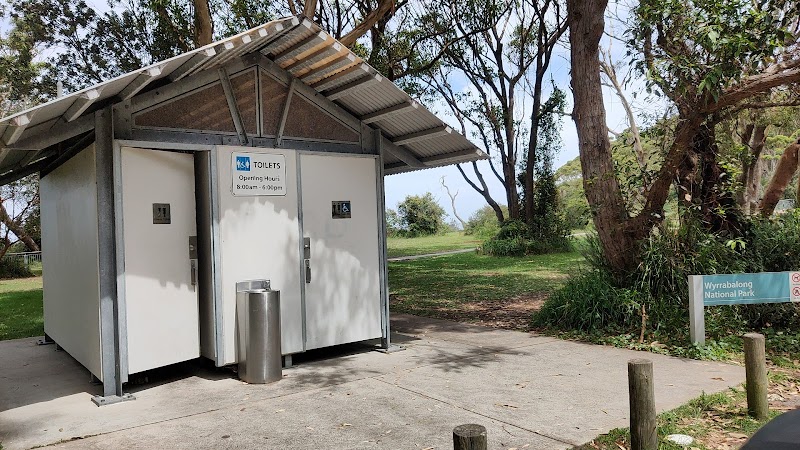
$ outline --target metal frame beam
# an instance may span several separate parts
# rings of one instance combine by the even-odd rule
[[[99,88],[89,90],[81,94],[72,104],[62,116],[66,122],[72,122],[79,118],[100,96],[102,92],[103,87],[97,87]]]
[[[442,125],[440,126],[396,137],[391,141],[396,145],[405,145],[410,143],[417,142],[452,133],[452,128],[446,125]]]
[[[320,108],[338,119],[360,134],[361,126],[361,122],[350,113],[345,110],[340,106],[324,97],[324,96],[304,83],[296,83],[296,93],[301,95],[313,102]],[[264,56],[261,56],[252,60],[254,64],[258,65],[264,70],[286,85],[290,84],[293,75],[282,68]],[[300,77],[301,81],[304,78]]]
[[[428,167],[420,159],[409,150],[408,149],[392,144],[390,140],[386,146],[382,141],[382,150],[390,153],[410,167],[417,168],[423,168]]]
[[[130,99],[138,93],[154,80],[161,75],[163,68],[162,66],[155,66],[147,69],[142,72],[117,95],[122,101]]]
[[[362,117],[361,121],[367,124],[386,119],[419,107],[419,103],[413,100],[392,106],[391,106],[384,109],[367,114]]]
[[[471,148],[473,149],[462,150],[445,154],[429,157],[422,160],[427,166],[433,166],[447,164],[454,162],[467,162],[476,159],[485,159],[482,151],[476,148]],[[478,158],[469,158],[477,155]]]
[[[28,113],[22,114],[15,117],[11,120],[2,137],[2,139],[6,147],[11,146],[17,142],[30,123],[34,113],[33,111]]]
[[[369,74],[369,65],[362,63],[347,68],[324,78],[316,82],[311,84],[311,87],[318,91],[323,91],[335,86],[343,80],[355,73],[365,75]],[[300,78],[306,81],[307,74]],[[355,55],[349,55],[354,61],[355,59]],[[320,69],[324,69],[323,65]]]
[[[219,71],[220,80],[223,88],[228,105],[239,139],[241,145],[247,145],[248,139],[244,125],[238,106],[230,79],[225,68],[221,67]]]
[[[72,122],[66,122],[62,117],[50,123],[44,124],[38,124],[29,130],[32,134],[42,126],[47,126],[46,130],[27,138],[21,139],[14,144],[12,148],[34,150],[40,150],[59,143],[71,138],[92,130],[95,125],[95,117],[92,115],[86,115]]]
[[[381,326],[382,330],[381,347],[384,351],[389,351],[391,346],[390,329],[389,302],[388,265],[388,254],[386,238],[387,232],[385,213],[385,195],[383,153],[383,141],[381,131],[377,129],[373,131],[375,150],[378,156],[376,160],[376,168],[378,204],[379,233],[380,257],[379,263],[380,277]]]
[[[287,118],[291,105],[292,98],[294,94],[296,88],[297,78],[292,78],[290,82],[279,125],[277,130],[275,143],[276,147],[280,147],[282,143],[283,139],[283,135]]]
[[[92,397],[92,401],[99,406],[135,399],[132,395],[123,393],[122,385],[123,379],[120,345],[119,307],[117,288],[117,258],[115,230],[114,156],[113,115],[112,106],[95,112],[95,164],[97,179],[97,201],[98,223],[99,263],[100,328],[102,361],[101,367],[103,379],[103,395]]]

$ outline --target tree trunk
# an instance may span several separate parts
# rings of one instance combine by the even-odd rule
[[[195,44],[198,48],[209,44],[212,42],[213,34],[213,24],[209,6],[209,0],[193,0],[194,8],[195,12],[194,17],[194,32]]]
[[[303,11],[303,15],[312,20],[317,10],[318,0],[305,0]]]
[[[9,230],[32,251],[40,251],[40,249],[36,242],[25,232],[24,228],[9,215],[4,205],[0,201],[0,220],[7,228]]]
[[[368,31],[380,20],[394,11],[394,7],[395,5],[393,0],[380,0],[376,9],[371,12],[356,26],[353,29],[340,39],[340,42],[347,47],[352,47],[352,45],[356,43],[357,39],[364,35]]]
[[[452,207],[454,217],[458,220],[462,227],[462,229],[465,229],[467,224],[460,216],[457,212],[456,207],[456,203],[455,201],[459,191],[456,191],[455,194],[452,194],[449,188],[445,183],[445,178],[443,175],[440,179],[441,184],[445,189],[448,195],[451,200],[451,209]]]
[[[542,64],[537,59],[537,71],[534,86],[532,111],[530,120],[531,126],[529,132],[529,140],[524,182],[523,185],[523,193],[525,205],[525,222],[529,225],[533,224],[535,219],[534,191],[535,187],[534,178],[537,158],[541,156],[537,154],[538,146],[538,133],[541,114],[542,78],[544,74],[539,74]]]
[[[571,80],[574,101],[573,118],[576,124],[585,193],[593,215],[594,222],[607,262],[617,275],[621,275],[632,269],[636,260],[636,242],[626,228],[628,217],[620,187],[614,173],[610,142],[608,137],[599,66],[599,42],[604,30],[604,16],[607,0],[596,1],[588,0],[567,0],[572,75]]]
[[[742,144],[747,148],[742,158],[742,172],[738,180],[742,186],[740,191],[737,196],[737,201],[743,213],[748,215],[755,213],[757,202],[758,190],[763,170],[760,157],[764,147],[766,139],[766,125],[754,126],[756,125],[750,122],[746,127],[741,140]]]
[[[491,196],[489,192],[488,187],[475,161],[472,162],[473,169],[482,187],[478,187],[465,173],[460,164],[455,165],[466,182],[477,192],[482,195],[488,205],[492,208],[496,215],[498,222],[502,224],[505,220],[504,214],[500,206]]]
[[[762,216],[767,217],[772,215],[777,204],[798,168],[798,151],[800,151],[800,139],[797,142],[790,145],[786,148],[778,163],[776,170],[766,190],[759,209]]]
[[[721,186],[722,175],[726,173],[717,161],[718,149],[715,132],[717,117],[710,119],[702,125],[694,137],[678,170],[679,201],[685,208],[698,211],[696,217],[700,219],[706,229],[712,232],[739,230],[741,226],[737,203],[734,197]]]

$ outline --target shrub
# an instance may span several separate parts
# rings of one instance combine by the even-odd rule
[[[495,211],[490,206],[486,206],[474,212],[467,222],[464,231],[466,235],[472,235],[482,239],[487,239],[497,234],[500,228],[500,223],[497,218]],[[504,205],[501,205],[501,209],[507,216],[508,210]]]
[[[560,328],[588,332],[596,331],[610,327],[628,329],[639,325],[641,321],[640,310],[643,296],[636,291],[615,287],[609,274],[601,270],[593,270],[569,280],[565,286],[553,294],[533,317],[533,326],[545,326],[556,325]]]
[[[733,239],[706,232],[696,221],[688,220],[677,230],[664,227],[656,228],[642,244],[639,256],[640,264],[633,273],[614,278],[606,266],[598,240],[594,237],[587,238],[584,255],[591,270],[574,278],[552,296],[533,319],[535,325],[585,331],[603,330],[614,333],[641,331],[641,306],[644,305],[647,316],[647,329],[661,340],[684,341],[688,339],[688,275],[793,270],[800,269],[800,215],[793,213],[770,219],[752,219],[744,236]],[[745,331],[766,329],[797,330],[800,326],[800,309],[795,304],[769,304],[716,307],[706,309],[706,330],[709,337],[716,338],[739,334]]]
[[[24,262],[24,261],[18,258],[2,258],[0,261],[0,278],[6,279],[19,278],[25,278],[34,276],[30,269]]]
[[[422,196],[407,196],[404,201],[398,205],[397,214],[399,218],[399,225],[403,234],[409,237],[432,235],[440,233],[445,231],[447,227],[444,220],[446,214],[443,208],[436,202],[431,193],[427,193]]]
[[[769,218],[755,218],[750,229],[749,245],[744,248],[748,254],[749,270],[753,272],[770,271],[779,271],[800,270],[800,209],[795,209],[781,216]]]
[[[571,249],[571,244],[568,238],[548,240],[534,237],[531,236],[531,231],[527,224],[520,220],[508,220],[502,224],[496,236],[489,239],[485,240],[481,248],[483,253],[492,256],[522,256],[530,254],[541,254],[562,251],[567,251]]]

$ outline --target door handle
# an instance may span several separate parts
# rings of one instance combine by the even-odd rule
[[[304,260],[305,268],[305,281],[307,284],[311,282],[311,271],[310,262],[309,258]]]
[[[198,256],[198,245],[197,236],[189,236],[189,248],[190,270],[190,282],[193,290],[196,290],[198,270],[197,266]]]
[[[197,280],[197,260],[193,259],[191,260],[190,261],[190,274],[191,284],[194,290],[195,288],[196,290]]]

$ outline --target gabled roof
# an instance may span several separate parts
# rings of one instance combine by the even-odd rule
[[[54,131],[69,130],[69,135],[74,136],[92,129],[94,125],[89,113],[100,106],[129,99],[151,87],[173,83],[204,71],[215,70],[243,56],[259,52],[296,78],[371,127],[379,129],[392,145],[387,145],[384,159],[386,174],[397,173],[486,158],[486,154],[424,107],[310,20],[289,17],[274,21],[222,40],[59,98],[0,120],[0,176],[19,170],[47,156],[45,148],[58,143],[62,134]]]

